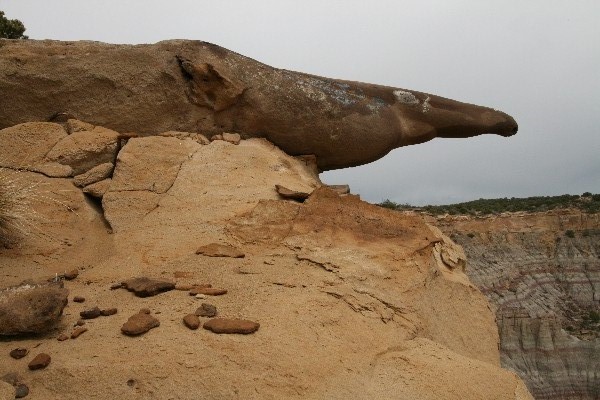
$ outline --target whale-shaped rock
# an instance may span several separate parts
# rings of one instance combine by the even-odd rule
[[[517,125],[513,118],[500,111],[411,90],[327,78],[275,68],[207,42],[186,40],[173,40],[141,45],[119,45],[85,41],[75,42],[23,40],[0,40],[0,129],[30,121],[59,121],[74,118],[121,132],[133,132],[143,136],[170,131],[197,132],[209,136],[224,132],[239,133],[242,138],[265,137],[291,155],[315,155],[320,171],[356,166],[377,160],[398,147],[426,142],[436,137],[464,138],[488,133],[509,136],[516,133]]]

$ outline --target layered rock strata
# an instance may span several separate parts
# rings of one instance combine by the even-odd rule
[[[444,231],[465,248],[469,262],[467,272],[471,280],[490,300],[494,308],[500,336],[502,365],[519,373],[537,399],[597,399],[600,394],[600,310],[600,214],[587,214],[577,210],[557,210],[535,214],[519,213],[480,218],[463,216],[439,218],[436,222]]]

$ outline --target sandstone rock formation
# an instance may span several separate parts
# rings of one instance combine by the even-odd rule
[[[502,365],[517,372],[525,381],[536,399],[597,399],[600,392],[600,321],[593,321],[593,316],[600,311],[600,215],[583,213],[577,210],[557,210],[544,213],[518,213],[479,218],[462,216],[439,218],[437,224],[463,246],[468,256],[467,274],[489,299],[495,311],[501,343]]]
[[[62,201],[35,203],[44,234],[24,236],[16,246],[0,251],[0,277],[10,286],[26,276],[36,280],[81,267],[81,278],[63,283],[87,301],[70,305],[61,322],[72,327],[87,304],[105,306],[119,304],[118,315],[89,322],[89,330],[75,341],[58,341],[55,336],[37,340],[38,350],[52,356],[52,364],[41,373],[28,372],[27,383],[33,397],[47,399],[77,399],[96,392],[99,398],[197,398],[199,392],[209,398],[364,399],[532,399],[521,380],[512,372],[500,368],[498,333],[488,302],[464,274],[465,258],[456,244],[418,216],[407,216],[366,203],[351,194],[342,196],[322,185],[314,169],[303,159],[293,158],[262,138],[243,140],[237,145],[219,139],[205,145],[191,137],[155,136],[120,140],[110,183],[101,202],[87,198],[71,178],[50,178],[40,173],[23,172],[23,179],[37,180]],[[189,330],[181,318],[197,309],[200,301],[183,291],[171,290],[157,296],[140,298],[124,290],[108,289],[132,276],[154,276],[196,289],[206,282],[227,290],[227,294],[210,298],[221,319],[259,321],[261,329],[248,336],[216,335],[204,329]],[[244,250],[245,258],[205,257],[194,253],[204,243],[226,243]],[[302,203],[282,200],[274,188],[276,184],[312,194]],[[13,363],[9,355],[16,343],[0,341],[0,354]],[[135,334],[156,325],[159,318],[161,326],[140,337]],[[10,371],[11,365],[0,361],[0,376]],[[128,316],[134,320],[124,329],[133,336],[119,334]],[[39,152],[42,160],[56,144],[52,143]],[[70,124],[88,132],[97,128],[82,124]],[[19,346],[33,347],[34,343],[19,342]],[[43,131],[36,123],[26,128]],[[111,155],[111,146],[103,147]]]
[[[421,143],[437,137],[469,137],[487,133],[510,136],[516,133],[517,125],[511,117],[499,111],[410,90],[326,78],[273,68],[213,44],[197,41],[173,40],[150,45],[117,45],[94,42],[77,42],[2,40],[0,46],[0,129],[30,121],[64,121],[74,118],[123,132],[134,132],[141,135],[159,134],[169,131],[197,133],[209,136],[233,133],[245,138],[263,136],[291,155],[315,154],[320,170],[327,170],[364,164],[378,159],[397,147]],[[117,141],[110,129],[98,133],[87,124],[70,124],[71,139],[52,151],[50,159],[73,167],[77,174],[90,169],[89,159],[97,165],[114,160],[95,156],[93,151],[116,150]],[[76,141],[89,144],[88,149],[78,155],[70,152]]]

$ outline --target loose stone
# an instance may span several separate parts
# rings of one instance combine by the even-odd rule
[[[195,315],[196,315],[200,317],[207,317],[212,318],[216,316],[217,314],[217,309],[214,305],[207,303],[202,303],[200,307],[195,311]]]
[[[23,383],[19,383],[15,388],[15,398],[17,399],[26,397],[29,393],[29,389],[27,385]]]
[[[108,308],[110,309],[105,309],[101,310],[101,315],[104,316],[110,316],[115,314],[118,312],[117,308]]]
[[[80,316],[84,319],[93,319],[98,317],[101,315],[101,311],[98,307],[94,307],[94,308],[80,312]]]
[[[79,274],[79,273],[78,269],[74,269],[64,274],[64,278],[69,281],[75,279]]]
[[[259,323],[247,320],[238,319],[234,319],[214,318],[204,323],[203,328],[211,331],[215,333],[224,334],[250,334],[255,332],[259,329],[260,325]]]
[[[136,296],[141,297],[148,297],[156,295],[160,293],[172,290],[175,288],[175,283],[170,281],[155,279],[144,277],[136,277],[123,282],[124,287],[129,291],[133,292]]]
[[[161,323],[157,319],[150,315],[145,313],[140,312],[130,317],[126,323],[122,326],[121,330],[123,334],[131,336],[136,336],[145,333],[151,329],[158,327]]]
[[[9,353],[12,358],[16,359],[20,359],[26,356],[29,352],[29,350],[25,348],[20,347],[14,349]]]
[[[192,289],[189,293],[194,296],[198,294],[202,294],[210,296],[216,296],[223,295],[227,293],[227,289],[209,288],[201,288],[197,287]]]
[[[184,324],[190,329],[193,330],[197,330],[200,325],[200,321],[198,317],[194,314],[187,314],[183,319]]]
[[[75,339],[88,330],[86,327],[79,327],[75,329],[74,329],[72,333],[71,334],[71,339]]]
[[[31,361],[28,365],[29,370],[34,370],[43,369],[47,367],[50,363],[51,362],[51,358],[48,354],[44,353],[40,353],[33,359]]]

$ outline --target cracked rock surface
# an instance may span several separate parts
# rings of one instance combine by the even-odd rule
[[[219,139],[202,146],[194,137],[179,136],[120,139],[115,169],[101,203],[88,199],[71,178],[49,178],[39,173],[23,172],[23,180],[41,180],[59,201],[33,203],[45,234],[21,236],[18,242],[0,252],[0,280],[7,285],[16,285],[24,279],[47,279],[77,268],[80,276],[63,284],[73,293],[86,298],[86,303],[70,303],[60,322],[64,332],[70,333],[82,310],[118,306],[118,314],[86,322],[87,331],[75,340],[58,341],[59,329],[46,336],[0,342],[0,376],[15,370],[14,363],[26,364],[34,354],[46,353],[53,361],[42,371],[27,372],[28,397],[43,399],[80,399],[94,393],[98,399],[133,398],[197,398],[200,391],[215,399],[437,399],[532,399],[521,380],[512,372],[501,368],[495,317],[485,297],[468,280],[463,257],[453,242],[420,217],[387,210],[326,188],[306,160],[291,157],[264,139],[247,139],[235,145]],[[227,289],[225,294],[209,297],[211,306],[197,312],[203,301],[184,290],[171,290],[152,297],[139,298],[124,290],[110,290],[110,286],[136,276],[149,276],[172,282],[179,288],[203,288]],[[254,321],[261,327],[250,335],[217,335],[205,329],[190,330],[181,319],[195,311],[202,326],[217,308],[220,321],[215,330],[247,333],[259,326],[240,321]],[[245,258],[208,257],[195,254],[201,244],[225,243],[243,250]],[[278,184],[311,194],[303,203],[282,200],[274,187]],[[8,354],[17,346],[32,349],[33,355],[14,361]],[[90,125],[70,121],[71,129],[89,133]]]

